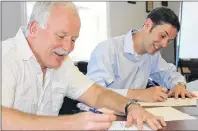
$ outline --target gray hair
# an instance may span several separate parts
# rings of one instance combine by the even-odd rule
[[[51,7],[56,6],[54,5],[59,5],[67,7],[71,9],[72,9],[77,12],[77,8],[76,8],[75,4],[71,3],[73,2],[65,1],[59,2],[53,1],[49,2],[51,1],[48,1],[44,2],[35,2],[32,12],[30,19],[28,23],[28,25],[26,31],[26,37],[29,33],[29,30],[31,22],[34,20],[38,22],[43,29],[46,28],[47,22],[48,17],[50,12]]]

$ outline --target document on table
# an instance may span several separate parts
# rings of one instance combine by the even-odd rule
[[[146,110],[151,113],[157,116],[162,116],[166,122],[167,121],[182,120],[189,120],[198,119],[187,114],[181,112],[171,107],[157,107],[155,108],[147,108]],[[114,121],[109,129],[110,130],[137,130],[137,128],[136,124],[134,124],[130,127],[125,127],[125,121],[115,121],[115,123]],[[152,130],[145,122],[143,125],[143,130]]]
[[[157,116],[161,116],[163,117],[165,121],[181,120],[185,120],[196,119],[196,118],[180,111],[175,109],[171,107],[158,107],[154,108],[146,108],[147,111]]]
[[[168,98],[166,101],[162,102],[138,102],[140,105],[145,107],[148,106],[196,106],[197,104],[197,98],[191,98],[193,99],[185,98],[186,99],[178,98],[179,99],[172,98]]]
[[[125,121],[117,121],[113,122],[111,126],[108,130],[113,130],[111,131],[118,130],[136,130],[137,131],[137,127],[136,124],[133,124],[133,125],[129,127],[125,127]],[[148,125],[144,123],[143,126],[143,130],[152,130]]]

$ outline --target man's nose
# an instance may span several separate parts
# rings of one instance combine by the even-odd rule
[[[68,51],[69,52],[73,51],[74,47],[72,41],[73,40],[66,40],[62,46],[63,49]]]

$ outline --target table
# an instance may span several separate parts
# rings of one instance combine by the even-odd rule
[[[198,118],[198,107],[173,107],[176,109],[180,111],[190,115]]]
[[[162,128],[161,130],[186,130],[184,131],[189,130],[198,130],[198,119],[194,120],[185,120],[171,121],[166,122],[167,124],[167,126]]]
[[[198,130],[198,119],[194,120],[184,120],[172,121],[168,121],[167,123],[167,127],[165,127],[161,130]],[[188,114],[197,118],[198,118],[198,107],[172,107],[184,113]]]
[[[198,108],[197,106],[195,107],[172,107],[184,113],[188,114],[197,118],[196,120],[183,120],[171,121],[167,121],[166,124],[167,122],[167,126],[162,128],[161,130],[198,130]],[[125,121],[126,119],[126,117],[122,117],[118,116],[117,119],[119,121]],[[197,102],[198,104],[198,99]]]

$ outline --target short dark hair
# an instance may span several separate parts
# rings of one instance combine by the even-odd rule
[[[179,33],[180,28],[180,24],[178,18],[178,16],[170,9],[166,7],[159,7],[154,9],[148,14],[147,18],[150,18],[154,24],[154,26],[157,25],[166,24],[164,23],[170,24],[176,28]]]

